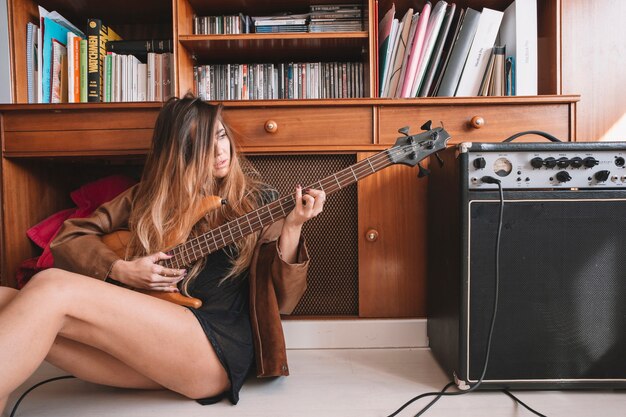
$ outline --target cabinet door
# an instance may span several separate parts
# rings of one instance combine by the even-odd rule
[[[426,261],[426,208],[427,180],[423,178],[417,179],[417,169],[402,165],[395,165],[387,168],[359,182],[358,186],[359,200],[358,206],[359,224],[358,228],[359,258],[359,317],[425,317],[426,311],[425,301]],[[364,159],[367,155],[359,153],[359,160]]]

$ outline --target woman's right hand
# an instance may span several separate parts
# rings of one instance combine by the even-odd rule
[[[176,284],[186,276],[186,270],[167,268],[158,264],[159,261],[169,259],[172,257],[162,252],[159,252],[154,254],[132,260],[131,261],[119,260],[114,263],[109,276],[111,278],[133,288],[147,290],[170,292],[178,292]]]

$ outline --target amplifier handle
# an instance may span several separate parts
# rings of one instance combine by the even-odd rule
[[[563,142],[554,136],[548,133],[542,131],[530,130],[529,131],[525,131],[517,133],[513,135],[502,141],[503,142],[511,142],[515,139],[521,136],[528,134],[534,134],[542,136],[548,139],[549,141],[554,142]]]

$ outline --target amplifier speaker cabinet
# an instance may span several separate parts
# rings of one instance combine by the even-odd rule
[[[443,166],[432,160],[429,182],[429,227],[428,335],[431,350],[443,368],[462,389],[477,383],[483,370],[494,300],[496,239],[500,202],[497,186],[483,181],[485,175],[501,180],[504,190],[504,205],[500,252],[500,283],[497,315],[483,388],[514,388],[549,389],[601,387],[626,388],[626,181],[626,143],[545,143],[495,144],[465,143],[441,152]]]

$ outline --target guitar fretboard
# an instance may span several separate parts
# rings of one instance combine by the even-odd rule
[[[184,243],[177,246],[170,251],[174,256],[162,264],[169,268],[182,268],[190,265],[205,256],[231,244],[244,236],[253,233],[274,222],[287,216],[295,206],[295,193],[276,200],[234,220],[228,222],[199,236],[190,239]],[[329,195],[387,167],[394,163],[390,153],[392,150],[387,149],[374,155],[304,188],[319,189]]]

